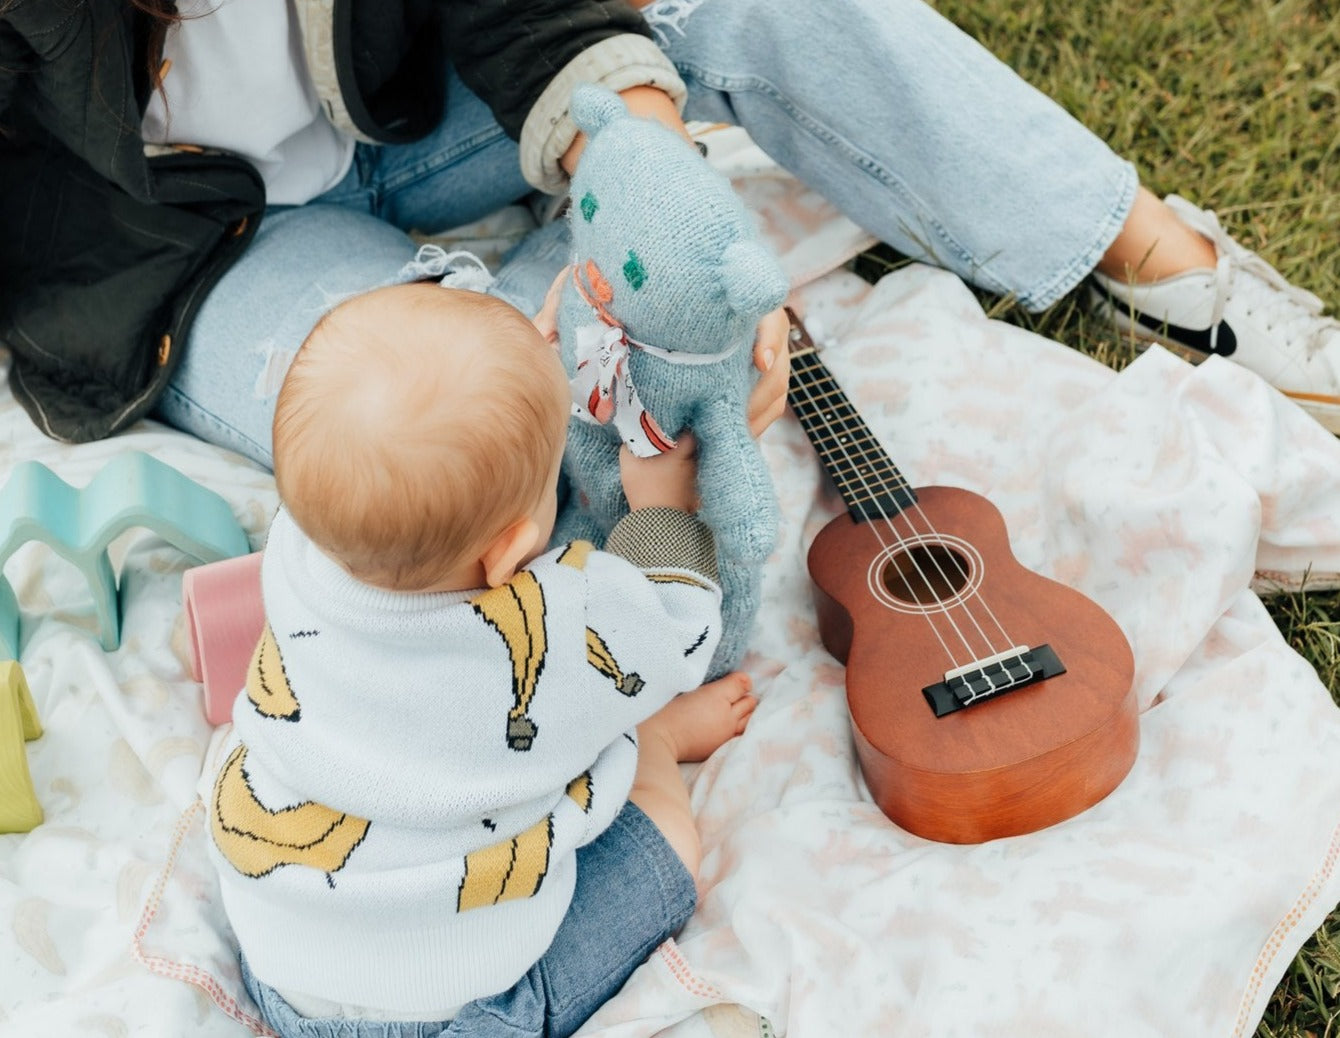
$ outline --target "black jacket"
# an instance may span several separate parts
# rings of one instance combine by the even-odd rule
[[[145,17],[124,0],[0,0],[0,342],[12,352],[10,382],[16,397],[46,434],[77,443],[105,437],[147,413],[175,370],[191,319],[210,289],[248,244],[264,211],[264,185],[250,164],[229,154],[144,147],[139,130],[148,95]],[[334,78],[327,100],[363,139],[392,144],[417,139],[434,127],[442,114],[443,63],[449,61],[515,138],[532,105],[559,69],[588,46],[615,34],[647,33],[640,17],[621,0],[340,0],[328,4],[297,0],[305,18],[330,18],[319,26],[304,24],[307,47],[327,47]]]

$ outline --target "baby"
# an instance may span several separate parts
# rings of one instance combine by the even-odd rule
[[[495,298],[426,283],[382,288],[342,303],[323,318],[299,352],[280,392],[274,423],[275,476],[282,504],[270,530],[261,574],[267,622],[210,797],[212,851],[250,994],[279,1035],[438,1033],[419,1022],[451,1020],[450,1034],[565,1034],[575,1031],[693,911],[700,847],[678,761],[701,760],[743,729],[756,703],[742,674],[698,688],[721,632],[713,536],[695,516],[693,442],[655,459],[624,458],[622,477],[632,512],[613,529],[602,551],[578,541],[547,551],[571,399],[559,356],[523,314]]]

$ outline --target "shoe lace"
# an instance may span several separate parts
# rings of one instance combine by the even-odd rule
[[[1216,298],[1212,316],[1212,326],[1218,326],[1230,294],[1235,292],[1248,314],[1261,312],[1268,330],[1278,330],[1286,341],[1302,340],[1308,357],[1317,353],[1329,337],[1340,334],[1340,321],[1320,315],[1325,305],[1318,296],[1288,282],[1276,269],[1255,253],[1245,248],[1227,234],[1213,211],[1200,209],[1179,196],[1169,195],[1165,200],[1184,222],[1214,243],[1218,257],[1216,268]]]

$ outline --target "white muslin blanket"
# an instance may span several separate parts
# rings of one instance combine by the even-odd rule
[[[986,318],[970,292],[950,274],[910,265],[871,286],[841,269],[813,281],[796,296],[832,370],[911,483],[961,486],[985,495],[1003,512],[1020,563],[1080,588],[1114,615],[1133,647],[1142,744],[1132,771],[1115,792],[1087,812],[1041,832],[969,847],[934,844],[895,828],[869,801],[852,748],[840,667],[820,646],[804,558],[810,539],[841,507],[795,419],[781,419],[763,439],[784,516],[780,544],[766,566],[764,603],[747,663],[761,702],[745,734],[687,773],[705,847],[698,911],[677,940],[661,947],[582,1033],[622,1038],[665,1032],[683,1038],[754,1035],[825,1036],[1250,1036],[1290,959],[1340,899],[1340,713],[1311,668],[1285,643],[1252,588],[1255,581],[1340,580],[1340,443],[1255,377],[1222,360],[1191,368],[1156,347],[1119,374],[1053,342]],[[21,660],[46,731],[26,751],[47,822],[30,833],[0,836],[0,1036],[243,1036],[258,1027],[237,975],[230,935],[207,863],[196,783],[213,734],[190,676],[179,583],[191,561],[143,530],[113,546],[122,579],[123,642],[116,652],[101,652],[83,579],[42,544],[21,549],[4,568],[23,609]],[[0,477],[19,459],[36,458],[79,486],[119,450],[144,449],[225,496],[259,548],[276,499],[271,478],[245,461],[148,422],[110,442],[72,447],[43,439],[6,392],[0,394]],[[799,282],[832,265],[833,252],[806,253],[804,233],[782,242]],[[827,223],[838,252],[849,253],[860,237]]]

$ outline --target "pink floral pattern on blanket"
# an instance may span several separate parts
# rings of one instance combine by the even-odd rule
[[[1340,444],[1254,377],[1217,360],[1193,369],[1154,349],[1120,375],[1042,338],[989,321],[956,278],[911,266],[872,286],[837,271],[797,296],[834,372],[912,482],[959,485],[985,494],[1004,512],[1020,562],[1082,588],[1116,617],[1135,647],[1143,745],[1134,769],[1114,794],[1081,816],[1037,834],[970,847],[939,846],[898,831],[869,803],[851,747],[841,668],[819,646],[803,555],[811,537],[840,507],[797,423],[784,418],[763,439],[785,517],[781,541],[765,572],[765,603],[748,663],[762,701],[746,734],[688,773],[706,849],[699,912],[585,1028],[586,1035],[698,1038],[775,1034],[1093,1035],[1170,1034],[1249,1035],[1290,957],[1340,897],[1340,714],[1310,668],[1285,645],[1250,587],[1254,580],[1335,579],[1340,572]],[[181,556],[149,536],[134,533],[114,553],[123,577],[124,637],[118,652],[101,653],[81,579],[38,544],[16,555],[7,571],[23,609],[22,661],[47,732],[26,750],[48,822],[30,834],[0,836],[0,1032],[7,1034],[187,1034],[225,1038],[251,1033],[229,932],[204,855],[195,784],[212,735],[188,672],[180,599]],[[276,497],[269,476],[234,457],[148,423],[110,443],[71,448],[43,439],[6,393],[0,396],[0,472],[22,457],[42,460],[72,482],[89,479],[115,450],[146,449],[224,494],[259,546]],[[834,262],[854,239],[831,253],[793,256],[796,272]],[[176,837],[180,852],[156,893]]]
[[[931,844],[895,829],[869,804],[850,746],[841,670],[818,644],[802,560],[810,538],[839,508],[798,425],[788,420],[766,437],[787,523],[766,585],[769,607],[750,663],[764,699],[746,735],[698,769],[692,789],[706,846],[701,908],[672,948],[653,958],[591,1023],[590,1034],[716,1034],[701,1012],[706,984],[790,1034],[1072,1035],[1079,1019],[1086,1034],[1250,1034],[1289,959],[1339,897],[1338,713],[1310,668],[1286,646],[1248,586],[1257,566],[1334,575],[1340,568],[1340,444],[1256,379],[1225,363],[1193,369],[1157,350],[1120,375],[1028,333],[986,321],[969,293],[943,273],[913,267],[870,288],[838,274],[801,293],[809,324],[827,341],[826,361],[912,483],[954,484],[986,494],[1005,514],[1021,562],[1079,587],[1113,613],[1135,645],[1143,743],[1134,771],[1113,795],[1083,815],[1040,833],[969,848]]]

